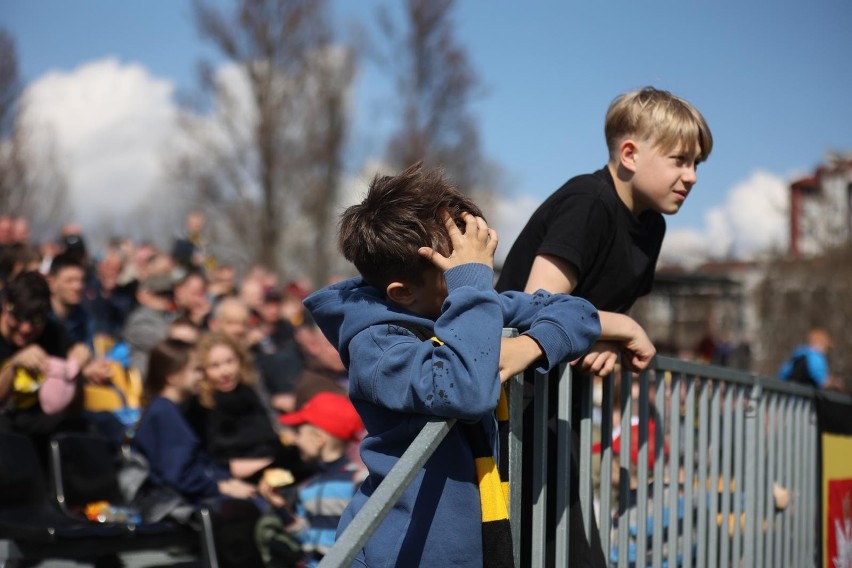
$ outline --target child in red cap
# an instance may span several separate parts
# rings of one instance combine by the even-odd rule
[[[303,461],[314,463],[318,469],[317,473],[305,481],[298,491],[298,497],[292,505],[276,490],[292,482],[292,478],[281,474],[281,470],[273,470],[264,477],[259,486],[260,491],[274,507],[277,515],[265,517],[259,521],[256,534],[259,548],[267,566],[297,566],[301,562],[308,567],[316,565],[333,545],[340,516],[354,494],[358,484],[360,468],[348,459],[347,450],[350,443],[358,441],[364,428],[360,418],[347,396],[329,392],[320,392],[308,401],[299,411],[280,416],[280,422],[285,425],[296,427],[295,444],[299,449]]]

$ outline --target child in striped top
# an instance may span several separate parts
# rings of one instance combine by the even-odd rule
[[[360,418],[347,396],[329,392],[319,392],[298,411],[280,417],[282,424],[296,428],[294,440],[303,461],[314,463],[319,471],[299,486],[295,503],[288,503],[271,475],[260,482],[260,491],[274,507],[276,515],[265,517],[259,522],[256,533],[259,547],[267,566],[280,566],[297,565],[300,560],[308,567],[316,566],[333,545],[340,517],[357,489],[362,470],[347,457],[347,449],[350,443],[359,441],[364,428]]]

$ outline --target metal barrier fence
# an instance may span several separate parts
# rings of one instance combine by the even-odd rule
[[[568,566],[568,515],[572,418],[579,423],[579,495],[587,536],[597,525],[603,551],[610,566],[621,568],[637,566],[703,568],[730,566],[799,568],[816,564],[817,434],[812,390],[766,377],[659,356],[638,379],[626,372],[595,382],[573,374],[566,364],[546,375],[528,374],[510,381],[510,507],[516,566]],[[352,560],[441,441],[455,421],[432,421],[423,430],[321,563],[321,568],[350,566]],[[535,417],[532,450],[535,463],[531,481],[522,479],[522,381],[533,380]],[[530,550],[520,551],[520,510],[532,507],[532,542]],[[556,434],[548,432],[548,384],[558,380]],[[556,435],[557,479],[547,480],[547,438]],[[549,524],[556,529],[555,554],[549,558],[545,536]],[[579,416],[572,417],[572,381],[579,380]],[[778,487],[791,496],[787,507],[777,506],[774,489]],[[532,503],[521,503],[521,484],[532,483]],[[556,518],[548,518],[547,499],[556,499]]]
[[[600,420],[595,420],[592,383],[584,378],[579,386],[580,500],[587,533],[596,514],[603,551],[612,566],[697,567],[737,566],[802,567],[815,565],[818,481],[817,476],[817,432],[812,390],[765,377],[658,356],[649,370],[636,380],[627,372],[601,380]],[[567,566],[567,538],[557,538],[555,566]],[[560,393],[571,393],[570,367],[560,375],[552,373],[548,380],[560,380]],[[560,395],[560,419],[570,423],[571,402]],[[775,499],[775,487],[790,495],[788,506]],[[600,454],[592,453],[592,438],[600,439]],[[545,566],[543,558],[534,556],[532,566]],[[620,451],[615,452],[612,431],[616,430]],[[541,544],[544,535],[534,528],[534,536]],[[570,436],[565,435],[564,447],[569,448]]]

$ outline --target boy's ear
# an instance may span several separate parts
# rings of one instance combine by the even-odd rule
[[[401,306],[409,306],[415,302],[415,298],[413,292],[409,286],[399,281],[388,284],[386,291],[387,297],[392,301]]]
[[[636,143],[633,139],[627,138],[620,143],[619,148],[619,161],[620,165],[630,172],[635,173],[636,169],[636,156],[638,152],[638,147]]]

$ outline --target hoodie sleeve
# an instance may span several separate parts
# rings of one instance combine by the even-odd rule
[[[544,372],[565,361],[573,360],[586,353],[601,334],[601,326],[597,310],[587,300],[564,294],[550,294],[542,289],[533,294],[527,294],[519,292],[505,292],[500,295],[504,317],[505,327],[514,328],[536,340],[542,349],[546,359],[537,370]]]
[[[350,365],[350,393],[354,396],[398,412],[408,412],[474,421],[495,408],[498,401],[500,384],[498,370],[503,318],[499,297],[491,285],[492,271],[488,266],[480,264],[465,264],[447,271],[445,275],[448,291],[440,316],[434,323],[435,340],[422,341],[407,330],[391,323],[374,325],[354,337],[349,347]]]

